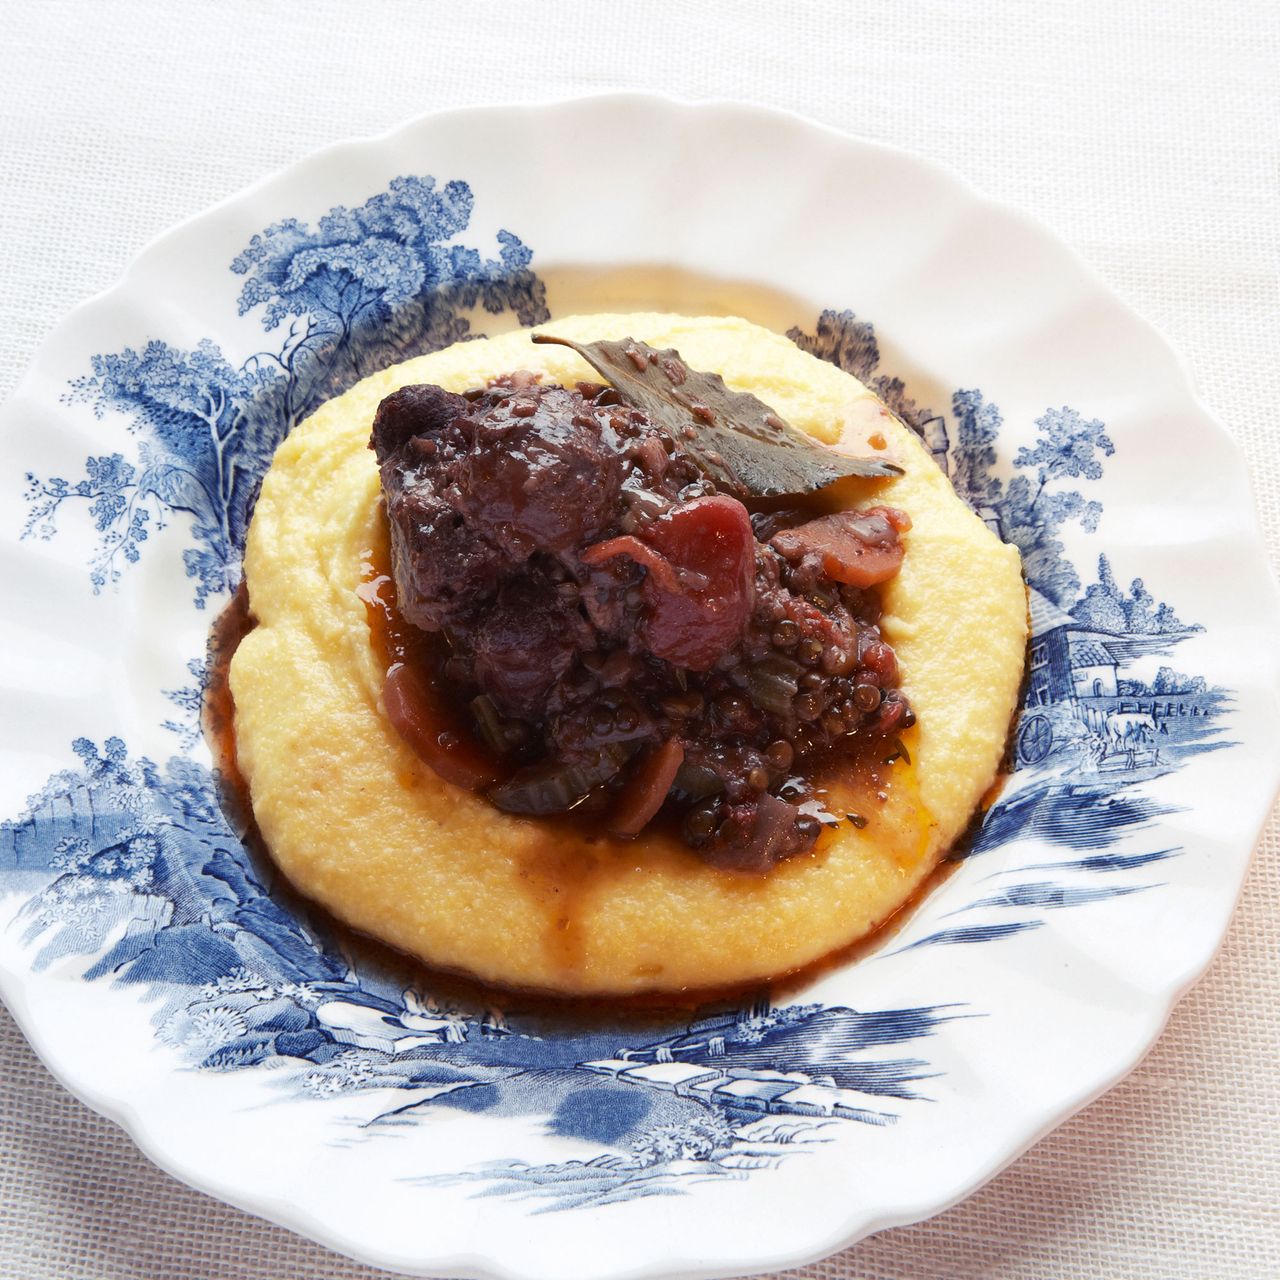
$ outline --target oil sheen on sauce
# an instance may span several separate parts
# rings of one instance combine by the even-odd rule
[[[928,852],[934,821],[921,800],[917,772],[912,753],[918,732],[909,729],[896,740],[865,739],[839,760],[839,778],[831,777],[819,791],[829,810],[851,825],[872,832],[880,849],[888,850],[904,876],[914,875]],[[584,959],[579,923],[580,907],[616,865],[616,858],[635,845],[604,835],[599,810],[586,805],[565,814],[518,820],[539,834],[523,853],[520,875],[536,893],[550,922],[544,942],[547,953],[566,974],[580,968]],[[433,752],[447,752],[474,776],[493,776],[501,771],[473,731],[465,707],[451,697],[445,666],[450,651],[444,637],[426,633],[404,621],[396,605],[396,590],[384,539],[365,552],[358,594],[365,605],[371,643],[380,668],[389,673],[409,663],[419,672],[419,687],[432,722]],[[664,811],[647,828],[679,840],[677,819]],[[789,861],[809,859],[821,862],[835,833],[829,830],[820,837],[814,850]],[[448,779],[452,761],[439,771]],[[892,917],[900,926],[901,908]]]
[[[787,1000],[827,973],[879,950],[903,927],[926,896],[955,870],[961,856],[955,849],[922,882],[908,900],[860,941],[769,982],[621,997],[568,997],[527,990],[493,988],[456,973],[434,969],[358,932],[303,897],[275,869],[270,892],[284,904],[319,921],[362,966],[374,966],[405,974],[406,984],[426,985],[439,996],[494,1010],[556,1011],[577,1018],[669,1009],[685,1017],[691,1010],[747,999]],[[926,853],[933,820],[921,802],[912,749],[917,732],[909,729],[897,743],[869,742],[843,764],[841,782],[829,781],[823,792],[829,809],[857,827],[874,831],[881,847],[890,849],[905,874],[915,870]],[[577,907],[616,857],[619,846],[635,847],[602,834],[590,812],[522,820],[541,833],[526,853],[522,872],[548,907],[548,950],[567,972],[579,967],[583,958]],[[381,669],[389,671],[398,663],[412,663],[423,676],[445,751],[484,754],[463,710],[451,699],[442,666],[448,654],[443,640],[405,623],[395,606],[395,591],[384,546],[368,552],[358,593],[366,609],[372,647]],[[237,764],[233,704],[228,677],[230,661],[241,640],[255,624],[243,585],[211,628],[209,673],[201,721],[213,755],[220,801],[230,824],[254,857],[269,865],[269,854],[253,819],[251,795]],[[806,857],[821,861],[832,835],[828,831]],[[403,777],[400,784],[411,790],[417,780]]]

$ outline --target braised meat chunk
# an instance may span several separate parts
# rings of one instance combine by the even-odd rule
[[[915,719],[900,690],[895,654],[880,634],[877,586],[899,571],[909,518],[891,506],[820,514],[799,498],[787,509],[753,510],[749,487],[710,472],[684,438],[606,385],[542,386],[531,373],[516,373],[460,397],[434,386],[407,386],[381,402],[371,440],[381,469],[397,605],[407,623],[437,636],[443,678],[494,764],[474,775],[498,809],[528,816],[584,809],[617,837],[634,837],[661,813],[674,821],[695,853],[718,866],[758,872],[813,847],[828,815],[818,780],[823,770],[871,738],[895,735]],[[413,681],[392,672],[398,716]]]

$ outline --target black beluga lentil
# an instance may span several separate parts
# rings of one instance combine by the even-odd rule
[[[757,872],[812,848],[824,825],[837,821],[822,805],[813,780],[834,758],[877,736],[891,740],[915,718],[898,685],[897,658],[880,633],[878,585],[898,572],[909,519],[893,507],[815,515],[798,495],[784,509],[758,510],[717,453],[712,471],[692,447],[700,404],[692,405],[692,437],[626,402],[612,385],[545,386],[523,371],[461,396],[430,385],[407,386],[381,402],[371,440],[380,465],[399,610],[408,622],[448,642],[447,681],[495,762],[488,798],[504,812],[535,815],[585,808],[616,836],[635,836],[662,808],[698,855],[715,865]],[[678,354],[633,345],[635,362],[663,357],[675,387],[684,380]],[[410,701],[398,697],[392,717],[408,740],[421,735]]]

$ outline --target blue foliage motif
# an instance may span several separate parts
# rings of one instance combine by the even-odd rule
[[[657,1011],[626,1024],[584,1025],[541,1010],[445,1003],[418,989],[416,973],[315,922],[227,823],[211,773],[185,756],[158,764],[130,757],[122,740],[113,737],[100,746],[81,738],[73,745],[80,764],[51,778],[18,819],[0,825],[0,873],[40,885],[16,917],[38,970],[68,956],[89,957],[84,977],[140,986],[152,997],[157,1036],[193,1068],[227,1071],[273,1061],[276,1078],[311,1096],[369,1095],[373,1114],[359,1126],[366,1137],[408,1122],[424,1106],[441,1105],[504,1114],[550,1114],[550,1133],[607,1147],[609,1154],[584,1165],[491,1168],[466,1175],[504,1187],[534,1187],[555,1208],[669,1191],[684,1174],[715,1176],[776,1163],[833,1120],[889,1125],[898,1117],[893,1103],[918,1099],[931,1070],[920,1056],[875,1053],[928,1037],[962,1010],[927,1007],[869,1011],[760,1002],[708,1010],[698,1019]]]
[[[1032,629],[1027,687],[1013,747],[1015,772],[1003,797],[988,810],[968,845],[952,857],[969,859],[1028,836],[1083,850],[1103,848],[1141,830],[1169,810],[1142,793],[1140,785],[1169,772],[1197,753],[1231,745],[1215,737],[1214,718],[1230,701],[1225,691],[1163,665],[1149,682],[1129,673],[1134,658],[1165,653],[1202,626],[1181,621],[1171,604],[1155,602],[1142,579],[1134,579],[1127,591],[1117,584],[1107,555],[1099,555],[1096,581],[1083,589],[1080,575],[1066,552],[1061,532],[1071,523],[1093,534],[1103,513],[1102,504],[1080,492],[1079,484],[1099,481],[1115,447],[1103,423],[1067,407],[1049,407],[1035,421],[1036,436],[1003,467],[995,446],[1004,424],[1001,410],[976,389],[959,390],[951,397],[950,420],[906,397],[902,381],[877,372],[879,353],[873,327],[850,312],[825,311],[811,335],[794,328],[788,335],[803,348],[867,382],[918,435],[959,493],[997,534],[1020,549],[1029,594]],[[1012,937],[1044,925],[1044,912],[1081,906],[1159,887],[1155,882],[1096,885],[1065,880],[1022,880],[978,898],[953,915],[983,914],[985,919],[948,926],[910,944],[909,948],[987,942]],[[1138,854],[1100,854],[1010,871],[1012,877],[1049,869],[1064,875],[1137,870],[1178,855],[1177,848]]]
[[[204,690],[208,674],[208,659],[190,659],[187,664],[187,671],[195,683],[173,690],[163,690],[164,696],[179,709],[181,718],[163,721],[161,727],[178,735],[183,750],[191,750],[201,739],[201,715],[204,699]]]
[[[245,280],[239,299],[240,314],[258,311],[267,332],[286,331],[277,347],[257,353],[235,368],[209,339],[186,351],[159,340],[92,359],[91,373],[74,382],[66,400],[91,405],[96,416],[121,412],[141,441],[135,462],[118,453],[88,458],[83,480],[27,476],[28,516],[22,536],[52,539],[61,507],[70,500],[84,501],[100,541],[89,570],[95,592],[119,580],[125,566],[140,559],[142,544],[176,512],[190,517],[193,545],[183,554],[187,575],[195,581],[195,606],[233,590],[239,579],[240,555],[258,486],[275,449],[291,428],[326,400],[389,363],[473,337],[467,312],[480,308],[496,316],[508,311],[526,326],[547,318],[544,287],[530,268],[531,252],[512,232],[499,231],[496,259],[455,241],[472,218],[473,196],[465,181],[438,186],[432,177],[400,177],[357,209],[333,208],[312,228],[296,219],[283,220],[255,236],[231,265]]]
[[[420,976],[312,918],[227,822],[210,772],[182,755],[158,766],[114,739],[73,743],[79,766],[54,775],[18,818],[0,825],[0,883],[30,893],[16,919],[38,969],[69,956],[86,957],[85,977],[138,986],[152,998],[157,1036],[191,1068],[225,1071],[271,1063],[285,1088],[365,1102],[359,1134],[374,1137],[434,1107],[543,1117],[549,1136],[590,1146],[595,1156],[533,1166],[509,1160],[456,1174],[483,1194],[516,1194],[549,1211],[675,1193],[708,1178],[744,1178],[826,1138],[831,1123],[890,1124],[927,1093],[934,1070],[915,1046],[970,1011],[956,1005],[870,1010],[758,1001],[588,1025],[517,1003],[503,1010],[440,998],[419,988]],[[472,217],[467,184],[403,177],[356,209],[334,208],[312,228],[291,218],[264,230],[235,260],[242,314],[255,312],[278,343],[234,368],[209,341],[185,352],[161,341],[96,358],[69,398],[127,416],[139,451],[88,458],[83,480],[28,478],[29,535],[52,538],[62,505],[82,501],[101,540],[91,570],[95,591],[118,579],[152,532],[179,511],[192,522],[186,565],[198,606],[233,587],[256,488],[280,439],[321,402],[385,364],[471,336],[467,311],[511,312],[524,325],[547,318],[543,291],[521,241],[502,231],[496,260],[455,242]],[[980,895],[911,947],[985,944],[1042,929],[1049,914],[1157,888],[1135,875],[1181,853],[1175,847],[1123,853],[1108,848],[1165,812],[1140,786],[1215,745],[1212,723],[1227,695],[1165,666],[1147,683],[1128,672],[1133,658],[1167,651],[1194,630],[1136,580],[1122,590],[1105,555],[1087,588],[1065,551],[1064,528],[1096,529],[1103,508],[1081,493],[1116,450],[1103,424],[1065,407],[1045,409],[1033,440],[1002,467],[997,450],[1003,415],[975,389],[955,392],[947,416],[912,401],[901,380],[881,372],[874,328],[849,312],[823,312],[812,335],[793,330],[795,342],[866,380],[916,432],[976,512],[1022,552],[1032,599],[1031,673],[1017,746],[1016,784],[986,814],[965,858],[1032,836],[1071,855],[985,876]],[[206,663],[191,661],[192,684],[165,693],[180,713],[164,723],[188,750],[197,740]]]

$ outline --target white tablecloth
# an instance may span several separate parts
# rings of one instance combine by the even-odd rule
[[[327,142],[379,131],[428,109],[626,88],[770,103],[944,160],[989,193],[1022,207],[1066,238],[1186,355],[1202,392],[1247,453],[1272,557],[1280,550],[1280,294],[1277,276],[1280,8],[1272,0],[1009,3],[797,3],[787,0],[492,3],[146,3],[3,0],[0,20],[0,395],[10,392],[37,343],[69,308],[109,284],[155,233]],[[1260,1280],[1280,1274],[1280,831],[1273,816],[1221,955],[1142,1066],[1123,1084],[1054,1134],[967,1202],[926,1224],[890,1231],[795,1275],[924,1280],[970,1277]],[[0,1013],[0,1275],[33,1280],[352,1280],[377,1274],[178,1185],[146,1162],[122,1133],[68,1097],[40,1066],[6,1014]]]

